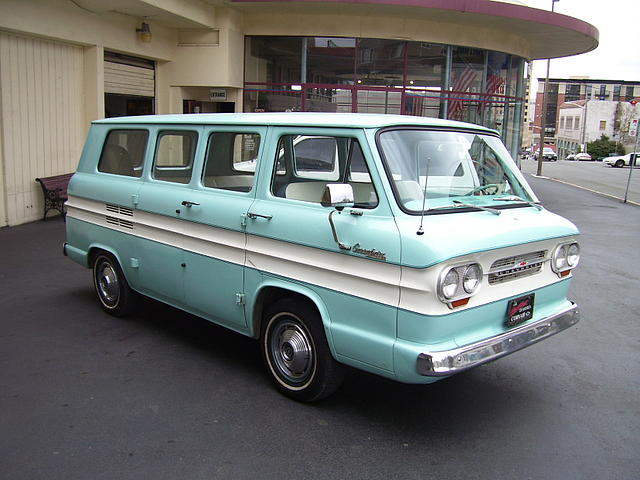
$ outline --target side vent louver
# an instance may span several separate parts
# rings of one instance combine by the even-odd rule
[[[118,206],[116,205],[106,204],[106,208],[107,212],[118,214],[125,216],[133,216],[133,210],[130,208]]]
[[[135,224],[131,221],[127,220],[114,216],[109,216],[108,214],[105,218],[106,223],[110,225],[117,226],[128,229],[133,230]],[[106,208],[107,212],[113,214],[122,216],[133,217],[133,210],[129,208],[110,204],[106,204]]]

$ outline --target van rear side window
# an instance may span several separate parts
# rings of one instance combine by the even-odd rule
[[[148,138],[149,135],[147,130],[113,130],[108,133],[102,152],[98,166],[98,171],[118,175],[134,177],[141,177]]]

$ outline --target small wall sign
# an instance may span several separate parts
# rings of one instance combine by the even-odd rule
[[[211,101],[220,102],[226,102],[227,100],[227,93],[226,89],[222,88],[211,88],[210,91],[210,99]]]

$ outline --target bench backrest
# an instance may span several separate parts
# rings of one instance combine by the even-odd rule
[[[66,195],[67,188],[70,180],[73,174],[72,173],[66,174],[48,177],[38,178],[35,179],[42,185],[43,190],[48,191],[58,191]]]

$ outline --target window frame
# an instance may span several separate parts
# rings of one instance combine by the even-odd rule
[[[147,128],[143,128],[129,127],[124,125],[120,125],[107,131],[103,140],[96,168],[96,173],[102,173],[111,175],[115,175],[119,177],[126,178],[141,179],[144,174],[144,169],[147,162],[147,154],[149,146],[149,141],[151,137],[151,131]],[[140,158],[141,160],[138,166],[131,165],[134,172],[139,168],[139,175],[126,175],[118,173],[105,171],[100,169],[108,142],[110,135],[115,132],[143,132],[146,134],[145,145]]]
[[[305,129],[293,130],[287,128],[278,132],[272,139],[276,146],[274,150],[274,158],[269,160],[271,164],[271,172],[269,178],[268,191],[270,198],[287,201],[303,201],[288,198],[277,194],[274,188],[275,184],[287,185],[295,183],[345,183],[350,185],[354,183],[367,183],[355,180],[349,180],[350,170],[353,152],[353,146],[341,155],[340,146],[336,141],[337,158],[336,158],[338,177],[336,181],[309,177],[298,176],[294,163],[296,158],[286,159],[286,148],[294,148],[293,139],[298,136],[309,137],[329,137],[337,139],[350,139],[359,145],[366,168],[375,197],[375,204],[354,203],[354,208],[369,210],[377,209],[381,203],[380,189],[376,183],[364,146],[368,142],[354,131],[337,131],[337,129],[328,129],[324,131]],[[283,151],[284,162],[280,164],[285,168],[278,170],[280,156]],[[308,205],[321,206],[319,202],[304,202]],[[303,180],[300,182],[291,182],[292,179]],[[341,156],[344,155],[344,164],[341,164]],[[277,179],[283,180],[283,176],[286,181],[277,183]]]
[[[260,157],[262,156],[265,146],[266,136],[266,132],[258,129],[248,129],[244,126],[240,126],[237,129],[230,127],[222,129],[215,128],[206,130],[202,137],[207,139],[204,148],[201,170],[199,177],[199,186],[207,191],[228,192],[245,195],[251,195],[255,193],[257,187],[258,175],[261,163]],[[255,168],[252,172],[245,170],[237,170],[232,162],[229,166],[229,171],[238,173],[237,177],[250,175],[253,180],[250,188],[247,192],[232,189],[206,185],[205,180],[209,158],[210,149],[212,145],[213,137],[217,134],[231,134],[235,136],[242,135],[253,135],[259,137],[258,149],[256,153],[256,159]]]
[[[188,185],[193,179],[193,175],[195,170],[199,143],[200,141],[200,132],[191,128],[182,129],[172,125],[172,128],[162,129],[156,130],[154,153],[149,175],[152,180],[165,182],[180,185]],[[190,163],[184,166],[165,166],[157,165],[158,155],[162,138],[167,135],[185,136],[192,135],[195,140],[192,147]],[[178,171],[191,172],[186,182],[178,182],[155,176],[156,170],[160,172]]]

